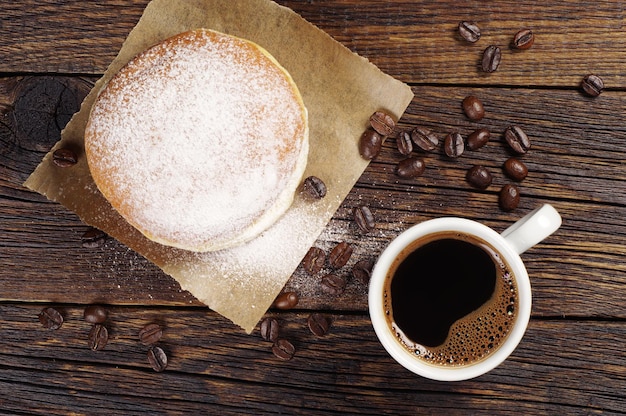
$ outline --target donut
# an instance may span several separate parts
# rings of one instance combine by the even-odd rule
[[[173,36],[143,51],[121,68],[99,92],[91,109],[84,136],[86,158],[91,175],[98,189],[120,215],[130,224],[151,240],[164,245],[197,252],[217,251],[242,244],[256,237],[276,222],[291,205],[305,170],[309,147],[307,111],[298,88],[289,73],[262,47],[250,41],[208,29],[197,29]]]

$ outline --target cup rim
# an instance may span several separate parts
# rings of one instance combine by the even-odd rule
[[[422,222],[412,226],[393,239],[380,255],[372,271],[369,288],[368,299],[370,318],[378,339],[390,355],[404,367],[414,373],[434,380],[445,381],[458,381],[477,377],[490,371],[499,365],[513,352],[520,342],[527,328],[530,317],[532,302],[530,282],[526,269],[520,257],[502,236],[488,226],[472,220],[456,217],[442,217]],[[387,324],[383,304],[383,290],[388,270],[397,256],[415,240],[429,234],[448,231],[459,231],[473,235],[484,240],[498,250],[512,269],[518,289],[518,314],[512,328],[503,344],[495,351],[483,359],[474,363],[457,367],[446,367],[433,365],[417,359],[399,343]]]

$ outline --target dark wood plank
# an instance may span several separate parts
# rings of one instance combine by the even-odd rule
[[[510,360],[489,374],[473,380],[455,383],[433,382],[413,375],[392,361],[376,340],[367,316],[333,314],[331,332],[324,338],[314,337],[305,326],[306,314],[286,313],[277,315],[282,325],[282,335],[292,340],[297,347],[296,356],[287,363],[275,358],[257,332],[247,335],[214,313],[182,308],[112,307],[109,311],[110,342],[103,351],[93,352],[85,346],[89,325],[82,320],[82,306],[58,305],[67,320],[59,330],[49,331],[40,327],[37,317],[38,305],[2,304],[0,308],[3,318],[0,334],[3,344],[0,389],[3,409],[31,409],[33,414],[47,414],[123,412],[127,414],[196,414],[201,411],[224,414],[267,414],[279,412],[291,414],[348,414],[360,412],[367,414],[412,414],[429,411],[450,414],[468,414],[499,413],[503,407],[516,412],[587,414],[598,412],[617,413],[626,407],[623,391],[626,381],[622,365],[626,357],[622,344],[626,331],[626,324],[593,321],[533,320],[526,336]],[[164,373],[156,374],[148,366],[145,347],[138,342],[137,331],[148,322],[158,322],[165,327],[161,345],[169,354],[169,365]],[[97,406],[99,395],[107,395],[106,409]],[[47,403],[54,406],[37,409],[37,403]],[[455,400],[440,400],[445,395]]]
[[[508,1],[483,2],[479,1],[456,2],[435,0],[416,2],[408,0],[390,3],[376,2],[327,1],[303,2],[295,0],[281,2],[297,10],[307,19],[318,25],[354,51],[367,57],[382,68],[408,82],[519,85],[548,85],[575,88],[583,75],[590,71],[601,73],[613,87],[624,88],[624,80],[619,67],[620,58],[623,54],[623,41],[618,34],[624,23],[624,6],[615,2],[595,2],[593,6],[577,1],[552,3],[536,1],[512,7]],[[495,74],[485,74],[479,68],[482,51],[490,44],[500,46],[503,52],[503,61]],[[456,33],[458,23],[464,20],[475,21],[481,29],[482,37],[476,44],[468,45]],[[510,47],[514,34],[522,28],[531,28],[536,34],[535,44],[530,50],[521,52]]]
[[[387,72],[411,83],[444,83],[557,86],[576,88],[584,75],[590,72],[601,74],[609,88],[626,88],[622,65],[626,41],[622,35],[624,10],[622,2],[596,2],[591,5],[576,1],[552,3],[535,1],[520,8],[505,0],[485,4],[479,1],[464,2],[461,8],[456,1],[415,1],[405,0],[391,2],[369,1],[316,1],[280,0],[280,4],[290,7],[355,52],[365,56]],[[92,74],[103,73],[140,16],[148,0],[125,2],[114,0],[99,2],[97,6],[87,2],[52,3],[25,0],[4,4],[0,34],[0,72],[71,73]],[[505,55],[500,70],[487,76],[478,67],[482,50],[490,44],[500,45]],[[477,44],[467,45],[456,35],[456,27],[461,20],[476,20],[482,29],[483,36]],[[538,37],[531,50],[520,52],[511,50],[510,43],[517,30],[528,27],[533,29]]]
[[[8,2],[3,4],[0,30],[2,41],[0,48],[1,65],[0,72],[13,73],[66,73],[93,74],[103,73],[116,55],[126,37],[140,17],[149,0],[135,0],[129,1],[110,0],[96,4],[72,1],[68,2],[46,2],[30,1]]]

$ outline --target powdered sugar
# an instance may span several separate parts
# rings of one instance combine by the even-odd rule
[[[169,40],[148,50],[132,61],[112,79],[93,107],[85,138],[90,169],[101,191],[130,223],[154,240],[184,248],[201,247],[222,248],[231,241],[249,237],[247,229],[256,223],[272,223],[288,207],[301,175],[309,145],[300,139],[306,134],[306,123],[302,122],[304,106],[281,69],[249,42],[208,31],[194,31]]]

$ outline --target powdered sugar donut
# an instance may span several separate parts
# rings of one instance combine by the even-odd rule
[[[308,127],[307,112],[299,92],[292,78],[267,51],[252,42],[210,30],[198,29],[172,37],[138,55],[119,71],[102,90],[94,103],[85,132],[85,149],[90,172],[98,188],[116,210],[132,225],[149,238],[159,243],[192,251],[214,251],[240,244],[253,238],[273,224],[290,206],[305,169],[308,152]]]

